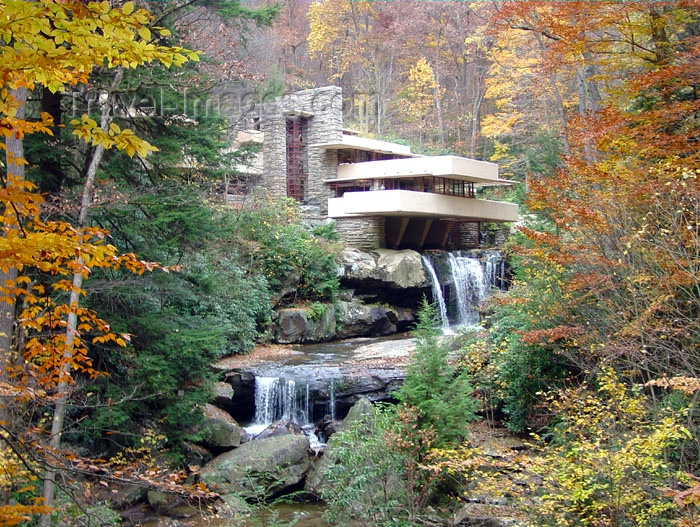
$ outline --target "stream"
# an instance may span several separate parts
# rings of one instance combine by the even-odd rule
[[[330,423],[332,430],[358,400],[363,399],[373,402],[394,400],[392,394],[403,382],[405,368],[415,347],[416,341],[405,333],[387,337],[359,338],[315,344],[288,346],[275,345],[257,348],[248,355],[228,357],[213,366],[233,389],[233,396],[218,402],[253,438],[274,423],[287,423],[288,431],[300,426],[309,438],[310,448],[317,457],[325,446],[326,423]],[[459,252],[423,255],[423,263],[432,285],[432,301],[439,306],[440,323],[445,334],[453,334],[457,327],[478,325],[480,319],[479,304],[494,289],[503,288],[504,266],[501,254],[488,254],[484,262]],[[305,527],[329,527],[322,517],[324,509],[323,503],[283,503],[269,507],[244,520],[204,516],[191,509],[183,512],[182,518],[142,525],[177,527],[259,527],[290,525]],[[242,453],[247,445],[240,447]]]
[[[138,527],[272,527],[276,526],[285,527],[293,525],[297,527],[331,527],[323,518],[325,508],[324,504],[319,502],[313,503],[282,503],[269,506],[244,520],[227,518],[219,518],[214,515],[206,515],[185,506],[176,508],[174,512],[179,518],[160,517],[154,516],[146,521],[137,523]]]

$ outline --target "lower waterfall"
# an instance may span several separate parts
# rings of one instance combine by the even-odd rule
[[[309,424],[309,394],[308,385],[297,386],[296,381],[289,379],[282,379],[278,377],[255,377],[255,411],[254,424],[266,426],[277,420],[284,419],[303,425]]]
[[[327,397],[314,399],[311,395],[311,387],[307,382],[278,377],[255,376],[255,394],[254,398],[255,410],[253,421],[245,429],[250,435],[255,436],[276,421],[287,420],[300,426],[309,435],[312,446],[318,445],[319,441],[313,433],[316,422],[328,416],[333,422],[336,418],[335,411],[335,382],[331,380],[328,386]]]

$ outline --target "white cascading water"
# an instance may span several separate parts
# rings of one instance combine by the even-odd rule
[[[454,296],[454,303],[456,310],[452,317],[458,326],[468,326],[477,325],[480,320],[478,309],[479,304],[488,294],[492,288],[501,288],[505,278],[503,257],[498,251],[487,252],[484,264],[479,259],[465,256],[460,252],[448,253],[447,260],[449,267],[450,277],[445,277],[445,282],[451,282]],[[438,305],[442,328],[445,333],[450,332],[450,323],[447,303],[443,294],[443,289],[430,257],[423,255],[422,260],[430,278],[433,297],[433,301]]]
[[[421,256],[425,269],[427,270],[431,280],[433,300],[438,305],[441,324],[443,331],[449,331],[449,321],[445,302],[441,286],[435,270],[429,257],[425,255]]]
[[[503,289],[505,285],[505,264],[503,256],[500,252],[494,251],[486,253],[485,271],[484,273],[487,286]]]
[[[279,420],[288,420],[301,426],[309,437],[311,447],[315,448],[324,446],[314,434],[314,427],[309,383],[298,383],[294,380],[286,378],[255,376],[255,409],[253,422],[244,428],[250,435],[254,436],[260,433],[272,423]],[[335,420],[335,403],[334,382],[330,386],[329,413]]]
[[[332,420],[336,420],[336,410],[335,405],[336,407],[335,394],[335,381],[331,379],[330,385],[330,389],[328,405],[328,415],[330,415]]]
[[[279,378],[275,377],[255,377],[255,413],[253,425],[263,425],[271,423],[274,419],[274,415],[276,408],[277,388],[279,384]]]
[[[458,311],[457,322],[458,326],[470,326],[477,325],[480,320],[478,305],[486,297],[487,285],[485,278],[484,270],[480,261],[476,259],[462,256],[457,256],[453,253],[448,253],[448,260]]]
[[[309,425],[309,391],[307,385],[304,390],[297,390],[297,385],[294,380],[271,377],[255,377],[255,413],[253,422],[254,426],[266,426],[279,419],[287,419],[301,425]]]

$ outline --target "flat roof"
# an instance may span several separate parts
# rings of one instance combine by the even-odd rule
[[[415,154],[410,151],[410,146],[379,140],[360,137],[355,135],[343,134],[341,141],[311,144],[310,146],[333,150],[353,149],[376,152],[386,154],[400,155],[406,157],[420,157],[419,154]]]

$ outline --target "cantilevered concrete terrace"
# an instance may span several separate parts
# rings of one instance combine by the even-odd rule
[[[431,176],[446,177],[468,181],[482,185],[508,185],[514,182],[498,178],[498,164],[454,156],[446,155],[444,156],[424,156],[411,158],[386,160],[343,165],[339,166],[337,179],[341,180],[354,179],[378,179],[423,176]]]
[[[332,142],[314,144],[313,146],[328,150],[356,150],[401,157],[413,158],[419,155],[411,153],[409,146],[373,139],[361,137],[360,136],[343,133],[341,140]]]
[[[508,185],[514,182],[498,178],[498,165],[454,156],[437,156],[375,161],[342,165],[338,167],[338,177],[324,181],[336,189],[336,197],[328,200],[328,215],[333,218],[360,216],[391,216],[424,217],[467,221],[510,222],[518,221],[518,208],[516,204],[477,199],[475,195],[475,186],[494,185]]]
[[[345,192],[342,197],[328,199],[328,215],[332,218],[359,216],[411,216],[493,222],[518,222],[518,208],[516,204],[494,201],[404,190],[380,190],[365,192]]]

